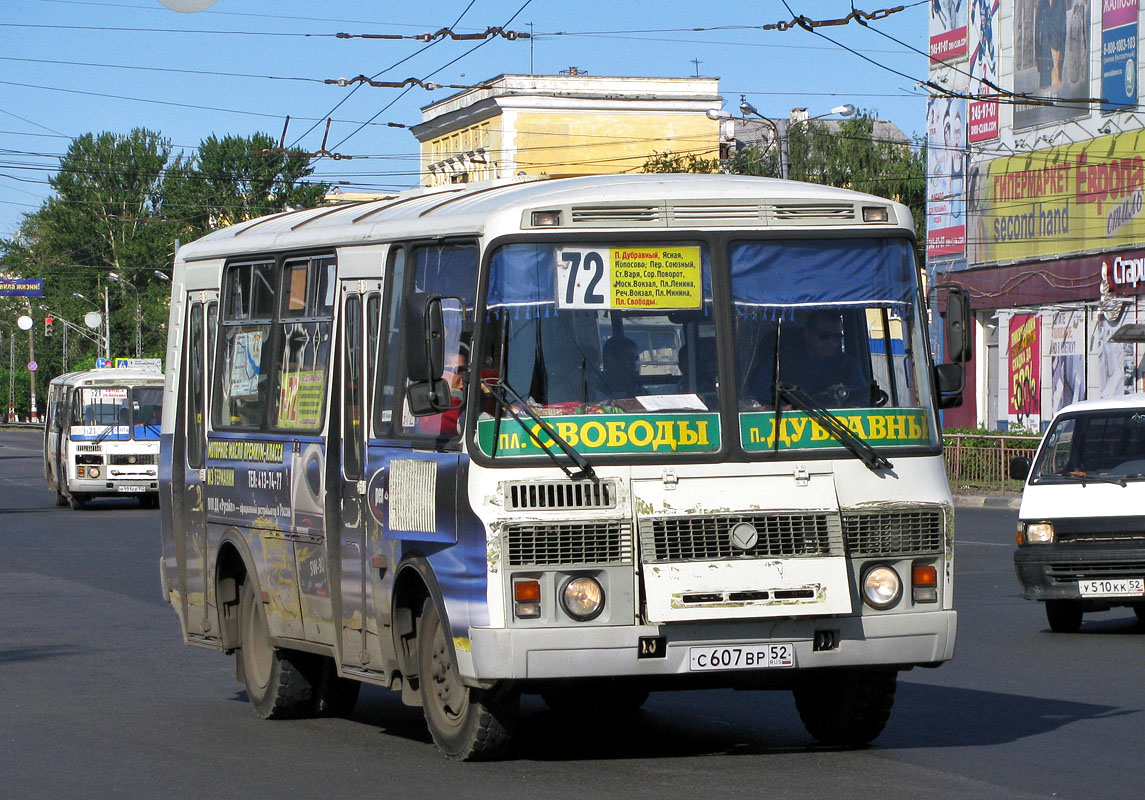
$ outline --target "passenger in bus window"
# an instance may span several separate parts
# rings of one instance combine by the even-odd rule
[[[638,362],[639,352],[637,344],[629,338],[618,335],[607,339],[602,350],[602,376],[605,392],[610,398],[632,398],[645,393],[644,389],[639,380]]]
[[[714,339],[705,337],[697,340],[697,352],[695,357],[696,371],[696,377],[695,386],[692,385],[689,366],[690,357],[688,344],[684,343],[680,348],[677,355],[679,369],[681,374],[677,386],[677,391],[681,393],[690,393],[709,394],[715,392],[718,375],[718,364],[716,348]]]

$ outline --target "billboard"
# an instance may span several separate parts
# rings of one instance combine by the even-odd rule
[[[1090,0],[1015,0],[1014,23],[1014,64],[1013,89],[1015,93],[1030,95],[1035,101],[1014,106],[1014,128],[1023,128],[1085,115],[1090,112],[1090,104],[1081,101],[1090,96]]]
[[[43,279],[11,279],[5,278],[0,280],[0,296],[43,297]]]
[[[1035,314],[1019,314],[1011,317],[1009,328],[1009,413],[1019,427],[1037,431],[1040,426],[1041,382],[1040,318]]]
[[[964,206],[965,162],[965,137],[966,99],[941,97],[928,100],[927,144],[927,257],[940,259],[960,257],[965,253],[966,235]]]
[[[967,35],[966,8],[963,0],[930,0],[929,34],[929,49],[932,62],[944,61],[948,62],[961,60],[967,56]]]
[[[1137,105],[1138,39],[1138,0],[1104,0],[1102,7],[1101,97],[1106,101],[1101,108],[1108,113],[1123,107]]]
[[[993,160],[975,182],[974,205],[979,211],[970,233],[976,244],[976,262],[1021,261],[1065,254],[1145,245],[1145,130],[1140,130]]]
[[[998,8],[1001,0],[971,0],[969,31],[969,70],[971,78],[970,90],[973,95],[986,96],[997,94],[993,87],[998,85]],[[968,106],[967,138],[969,143],[991,140],[999,136],[998,121],[999,115],[997,102],[971,99]]]

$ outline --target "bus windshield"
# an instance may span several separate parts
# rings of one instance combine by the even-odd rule
[[[162,408],[163,386],[106,386],[83,388],[79,394],[81,411],[76,422],[83,426],[86,434],[89,428],[100,428],[95,433],[103,438],[126,439],[158,439]]]
[[[720,341],[719,311],[713,302],[710,249],[706,242],[509,244],[496,250],[491,259],[481,376],[502,381],[569,444],[586,453],[705,453],[721,449],[721,408],[739,408],[740,445],[749,453],[805,447],[839,448],[840,442],[780,398],[779,386],[795,388],[839,417],[859,437],[876,446],[935,445],[937,438],[926,380],[925,335],[917,310],[917,286],[910,242],[898,238],[824,241],[767,240],[732,242],[727,253],[733,302],[729,321],[733,341]],[[477,423],[477,445],[484,454],[499,456],[539,455],[546,440],[533,423],[511,419],[485,403]],[[720,376],[717,353],[735,352],[735,376]],[[782,418],[775,436],[777,400]]]

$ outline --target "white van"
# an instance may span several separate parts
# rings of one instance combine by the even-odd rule
[[[1080,627],[1083,613],[1130,605],[1140,620],[1145,621],[1145,393],[1111,399],[1081,402],[1064,407],[1055,417],[1039,447],[1032,466],[1027,458],[1015,458],[1010,465],[1011,477],[1026,480],[1020,510],[1014,564],[1026,598],[1045,602],[1048,623],[1054,632],[1076,632]]]

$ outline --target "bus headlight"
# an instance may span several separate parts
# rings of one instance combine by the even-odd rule
[[[573,618],[580,621],[587,621],[596,618],[603,609],[605,598],[603,589],[600,583],[592,577],[583,576],[569,580],[565,585],[561,593],[561,603],[566,613]]]
[[[867,569],[863,576],[862,583],[862,590],[864,601],[873,608],[879,610],[885,610],[897,604],[902,594],[902,582],[898,574],[892,567],[885,565],[876,565]]]
[[[100,474],[100,468],[97,466],[90,466],[87,471],[89,478],[99,478]]]

